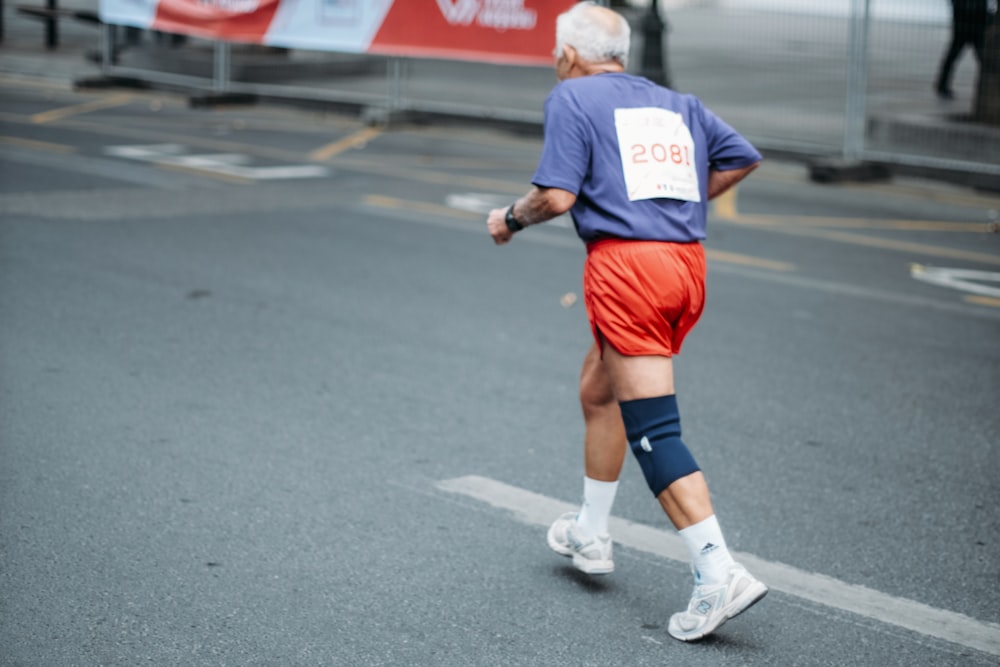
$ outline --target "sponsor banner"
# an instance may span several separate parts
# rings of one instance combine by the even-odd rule
[[[554,45],[555,18],[574,4],[576,0],[100,0],[100,15],[105,22],[228,41],[265,44],[280,47],[360,53],[373,53],[413,57],[429,57],[517,64],[551,65]]]
[[[534,64],[552,64],[555,44],[555,21],[557,16],[574,4],[576,0],[396,0],[369,49],[380,53]]]

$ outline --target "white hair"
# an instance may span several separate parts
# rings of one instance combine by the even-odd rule
[[[599,6],[596,2],[588,1],[579,3],[557,17],[556,30],[556,56],[560,56],[565,46],[573,46],[581,59],[592,62],[616,61],[627,68],[630,43],[630,25],[620,14],[614,13],[618,21],[605,20],[606,16],[594,11]]]

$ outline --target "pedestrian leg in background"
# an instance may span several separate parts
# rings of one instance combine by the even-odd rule
[[[961,52],[963,50],[964,44],[958,40],[957,34],[952,39],[946,51],[941,63],[935,85],[935,89],[939,97],[943,99],[954,99],[954,94],[951,83],[954,67]]]
[[[984,53],[985,35],[989,15],[987,0],[953,0],[953,10],[951,39],[943,57],[935,83],[936,93],[943,99],[954,99],[952,81],[954,70],[959,58],[966,46],[972,48],[979,66],[982,66]]]

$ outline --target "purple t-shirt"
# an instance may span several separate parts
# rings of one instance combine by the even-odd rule
[[[532,182],[538,187],[563,189],[578,195],[571,213],[579,235],[585,242],[613,238],[691,242],[705,239],[708,170],[723,171],[747,167],[761,160],[760,154],[748,141],[702,105],[694,96],[680,94],[637,76],[621,73],[607,73],[564,80],[554,87],[545,103],[545,139],[541,158]],[[646,194],[637,199],[639,168],[682,162],[689,164],[687,175],[688,191],[679,198]],[[673,143],[656,139],[656,134],[628,128],[645,123],[654,125],[673,122],[685,138]],[[628,140],[623,152],[618,137],[637,137],[635,142]],[[645,146],[643,136],[653,137]],[[681,121],[691,134],[685,134]]]

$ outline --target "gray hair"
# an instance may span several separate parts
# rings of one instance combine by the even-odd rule
[[[630,43],[630,25],[620,14],[606,9],[607,13],[594,11],[601,6],[594,2],[588,1],[579,3],[557,17],[556,30],[556,57],[561,54],[564,46],[572,46],[583,60],[594,62],[616,61],[627,68]],[[612,13],[618,20],[608,20]]]

